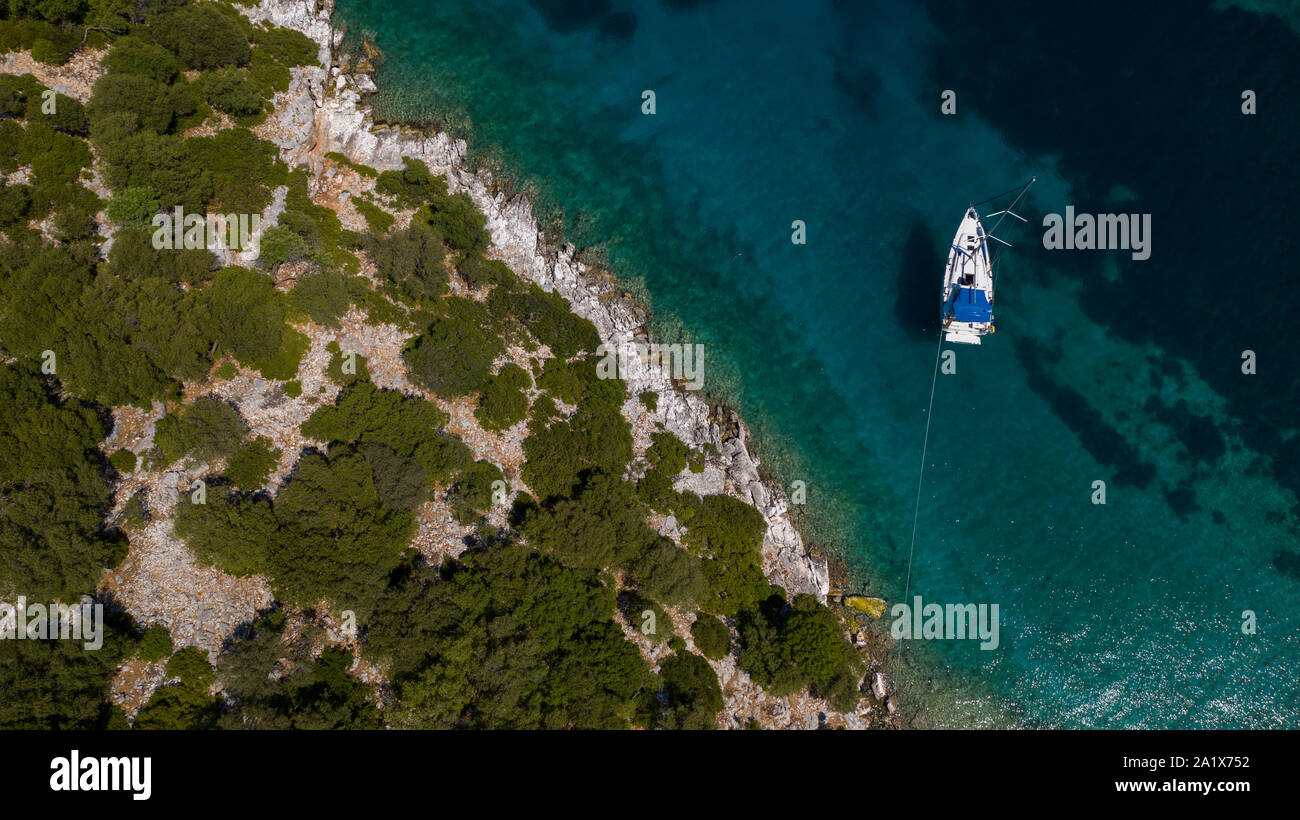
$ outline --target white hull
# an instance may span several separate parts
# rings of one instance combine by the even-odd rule
[[[979,345],[981,336],[994,331],[992,310],[993,300],[993,275],[988,249],[988,240],[975,209],[971,206],[966,213],[958,229],[950,248],[942,292],[941,317],[947,341]]]

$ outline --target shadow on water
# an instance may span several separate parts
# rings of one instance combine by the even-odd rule
[[[635,34],[638,24],[638,17],[633,12],[615,12],[605,17],[601,22],[599,28],[602,35],[621,40],[630,40]]]
[[[674,12],[689,11],[717,2],[717,0],[661,0],[664,7]]]
[[[1016,339],[1015,352],[1025,370],[1028,385],[1048,402],[1055,414],[1075,432],[1084,448],[1099,462],[1115,469],[1114,482],[1118,485],[1126,485],[1147,488],[1156,477],[1155,465],[1143,460],[1138,450],[1131,444],[1094,409],[1084,395],[1054,378],[1051,371],[1060,357],[1060,350],[1044,350],[1028,339]]]
[[[939,330],[939,292],[945,259],[935,250],[936,243],[933,235],[924,221],[918,217],[913,221],[904,244],[896,285],[896,302],[894,314],[900,327],[917,338],[933,337]]]
[[[612,4],[610,0],[530,0],[530,4],[542,15],[552,30],[563,33],[577,30],[593,25],[612,11]]]

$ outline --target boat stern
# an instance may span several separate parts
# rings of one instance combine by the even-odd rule
[[[956,327],[950,325],[945,331],[945,340],[951,342],[980,345],[981,343],[981,336],[990,331],[986,329],[971,327]]]

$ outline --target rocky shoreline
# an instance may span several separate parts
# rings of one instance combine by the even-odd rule
[[[334,0],[266,0],[245,11],[251,19],[298,30],[319,44],[323,68],[305,69],[276,107],[281,117],[304,127],[310,120],[313,137],[309,145],[281,144],[281,149],[304,160],[335,151],[378,170],[401,169],[403,156],[423,160],[434,173],[446,175],[452,192],[465,191],[486,215],[494,241],[492,252],[518,274],[564,296],[576,314],[593,321],[603,341],[612,348],[649,341],[645,311],[611,281],[576,260],[572,244],[557,248],[546,243],[526,197],[501,194],[489,170],[469,170],[466,144],[443,133],[429,135],[377,126],[363,96],[376,88],[368,74],[345,74],[334,59],[343,33],[331,25]],[[634,358],[626,375],[630,403],[643,391],[657,391],[660,397],[654,419],[693,447],[711,453],[704,474],[678,479],[698,492],[725,492],[755,506],[770,524],[764,542],[764,573],[792,594],[810,593],[825,601],[830,588],[830,568],[825,557],[811,555],[790,518],[788,497],[781,485],[760,475],[757,462],[746,445],[749,430],[734,410],[710,404],[698,394],[680,391],[665,370]]]
[[[447,134],[376,122],[365,99],[378,89],[369,73],[339,65],[343,31],[332,26],[333,0],[265,0],[244,11],[251,19],[301,31],[318,44],[321,67],[297,69],[290,90],[276,99],[276,114],[285,125],[283,139],[270,132],[262,135],[278,144],[287,162],[306,161],[317,176],[324,169],[323,157],[332,153],[381,171],[401,168],[403,156],[418,159],[447,178],[450,191],[467,193],[486,216],[493,243],[489,253],[507,264],[516,274],[564,297],[576,314],[592,321],[604,343],[614,350],[651,342],[645,309],[606,272],[578,262],[572,244],[559,247],[547,241],[524,194],[507,195],[488,169],[471,170],[466,143]],[[769,525],[764,537],[762,569],[768,580],[793,594],[812,594],[825,603],[844,579],[848,569],[809,549],[792,520],[785,488],[760,473],[758,461],[748,443],[749,429],[737,412],[678,386],[667,371],[633,356],[624,374],[629,394],[623,409],[635,431],[656,422],[706,456],[704,472],[679,476],[674,486],[702,494],[726,493],[757,508]],[[854,712],[836,713],[822,700],[803,694],[780,699],[763,693],[736,664],[734,656],[714,664],[728,701],[718,725],[738,728],[758,714],[762,725],[795,728],[843,727],[856,729],[899,726],[894,688],[885,677],[879,654],[888,638],[864,625],[863,617],[840,608],[841,618],[867,663],[866,696]],[[647,413],[637,396],[651,390],[659,396],[655,410]],[[669,519],[659,530],[673,536],[677,523]]]
[[[349,229],[363,229],[362,219],[347,201],[368,188],[367,179],[338,163],[339,155],[379,170],[401,169],[403,156],[419,159],[447,179],[450,191],[467,193],[486,216],[493,243],[489,252],[522,277],[564,297],[573,312],[593,322],[603,342],[615,351],[650,343],[646,310],[605,271],[578,262],[573,246],[547,242],[524,195],[507,195],[488,170],[471,170],[465,141],[375,122],[365,97],[377,90],[370,75],[338,65],[342,32],[332,27],[333,0],[262,0],[259,5],[239,7],[251,20],[298,30],[318,44],[321,66],[292,68],[289,89],[274,96],[274,111],[254,132],[276,144],[285,163],[309,167],[311,199],[334,209]],[[725,493],[757,508],[766,520],[762,569],[766,577],[792,594],[807,593],[825,602],[844,571],[808,548],[793,523],[785,489],[760,473],[745,423],[735,411],[686,390],[658,365],[633,356],[622,361],[628,393],[622,410],[632,427],[637,453],[644,452],[654,429],[669,430],[705,457],[703,471],[680,474],[675,487],[704,495]],[[132,494],[146,493],[156,520],[132,536],[132,550],[121,566],[105,573],[100,591],[124,606],[141,624],[165,624],[177,646],[199,646],[215,656],[228,634],[271,600],[264,577],[237,579],[195,565],[187,548],[174,538],[168,514],[180,494],[208,465],[189,465],[131,476],[117,489],[113,515],[120,516]],[[841,714],[807,692],[779,698],[764,692],[738,666],[734,655],[712,662],[727,702],[717,721],[720,728],[739,728],[754,722],[768,728],[864,728],[897,726],[896,706],[881,673],[879,636],[857,628],[858,616],[839,609],[867,663],[867,693],[855,710]],[[285,454],[272,479],[279,482],[304,443],[296,429],[310,409],[299,399],[288,400],[257,374],[242,374],[229,381],[186,387],[187,395],[203,388],[235,402],[254,431],[277,442]],[[368,327],[363,315],[352,312],[339,332],[303,327],[313,344],[304,362],[306,387],[318,384],[330,341],[346,338],[366,354],[377,384],[412,391],[399,356],[403,336],[395,327]],[[18,52],[0,67],[6,73],[31,73],[85,101],[100,69],[97,53],[66,68],[49,68]],[[516,479],[522,458],[519,436],[484,436],[465,409],[443,406],[455,419],[466,416],[458,435]],[[115,426],[104,447],[147,451],[161,404],[147,412],[116,407]],[[112,698],[132,712],[163,679],[160,665],[134,665],[119,670]],[[443,553],[447,542],[435,510],[423,518],[415,544],[422,552]],[[680,544],[681,529],[671,516],[659,516],[651,525]],[[262,215],[264,224],[274,224],[285,203],[282,186]],[[657,651],[632,630],[625,630],[652,663]],[[688,612],[671,612],[680,633],[689,636]],[[112,241],[112,224],[100,219],[105,254]],[[659,395],[653,411],[638,399],[647,390]],[[250,262],[227,252],[221,264]]]

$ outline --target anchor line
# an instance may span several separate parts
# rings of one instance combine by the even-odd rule
[[[910,590],[910,581],[914,564],[915,544],[919,521],[919,507],[923,490],[929,436],[933,412],[933,405],[944,338],[944,327],[939,330],[926,420],[914,508],[913,521],[903,602],[906,603]],[[982,201],[979,205],[1000,198],[1018,190],[1017,195],[995,224],[993,230],[986,232],[986,236],[997,230],[1005,219],[1007,213],[1011,212],[1028,190],[1036,181],[1036,175],[1018,189],[1014,189]],[[994,270],[993,262],[999,251],[995,251],[994,259],[990,259],[990,268]]]
[[[927,411],[925,432],[921,457],[920,471],[918,477],[918,487],[914,507],[913,523],[904,596],[902,600],[906,603],[910,589],[910,579],[912,571],[919,515],[919,506],[921,498],[925,469],[928,440],[931,424],[934,396],[936,391],[937,377],[943,345],[943,329],[938,333],[938,345],[936,352],[929,402]]]

